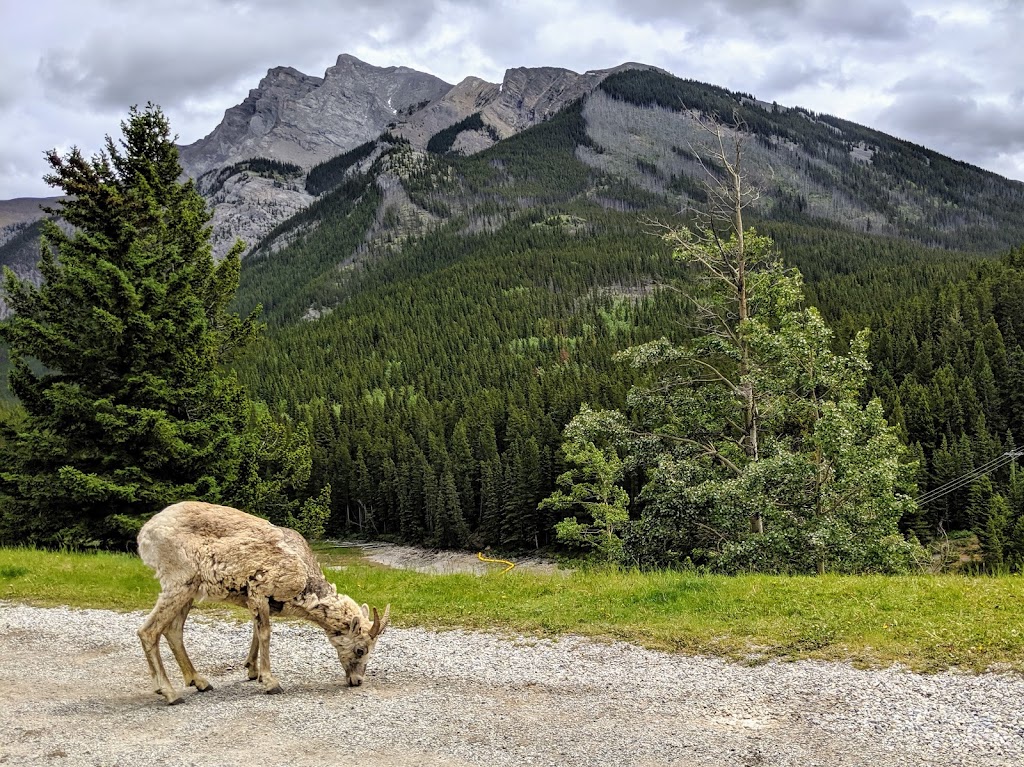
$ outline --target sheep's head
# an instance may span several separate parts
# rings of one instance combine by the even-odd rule
[[[345,670],[349,686],[361,686],[368,659],[374,648],[377,640],[389,623],[390,605],[386,607],[382,617],[376,608],[372,608],[372,620],[369,606],[363,604],[359,613],[348,611],[337,616],[328,629],[329,640],[336,650],[340,661]]]

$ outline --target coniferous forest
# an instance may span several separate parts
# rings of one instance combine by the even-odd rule
[[[225,382],[190,383],[195,364],[180,362],[186,397],[168,394],[138,370],[113,371],[128,382],[93,393],[110,414],[80,427],[84,382],[71,380],[62,356],[43,357],[25,343],[20,319],[5,319],[3,338],[13,349],[16,404],[4,404],[0,449],[13,467],[0,475],[3,540],[51,545],[120,545],[171,490],[235,504],[314,535],[374,537],[435,547],[583,550],[624,564],[774,572],[893,571],[953,564],[992,572],[1024,569],[1024,479],[1011,462],[981,473],[1024,442],[1024,221],[1014,211],[1022,186],[835,118],[755,105],[751,97],[650,72],[623,72],[601,85],[603,102],[742,122],[746,145],[777,153],[780,137],[807,154],[802,178],[826,182],[891,224],[883,234],[813,215],[799,203],[811,186],[745,209],[742,221],[713,218],[714,188],[728,188],[730,161],[680,141],[673,159],[704,171],[683,177],[639,156],[625,176],[609,169],[614,149],[591,136],[587,102],[577,102],[540,124],[467,158],[450,152],[460,130],[488,131],[478,115],[440,135],[422,153],[389,134],[312,169],[305,184],[317,201],[269,234],[242,262],[231,304],[200,320],[197,306],[159,309],[189,327],[202,352],[182,352],[190,359],[214,360]],[[149,411],[169,408],[183,418],[203,385],[230,403],[208,429],[230,431],[230,464],[182,489],[151,467],[118,474],[87,443],[119,445],[107,455],[159,450],[172,436]],[[72,521],[67,509],[48,517],[46,493],[29,476],[70,467],[66,481],[96,509],[113,498],[117,511]],[[700,244],[719,240],[750,281],[716,286]],[[114,297],[96,314],[73,321],[90,324],[86,340],[125,320]],[[11,275],[5,287],[24,319],[39,304]],[[914,500],[978,468],[978,479],[924,504]],[[109,257],[86,250],[78,270],[103,270]],[[871,144],[874,165],[848,159],[851,144]],[[60,447],[42,436],[65,428],[82,442]],[[294,167],[252,161],[249,172],[294,173]],[[86,248],[53,227],[48,234],[59,248]],[[157,279],[143,262],[130,261],[142,281]],[[178,232],[192,247],[203,222]],[[222,296],[230,278],[210,282]],[[117,297],[117,279],[100,280]]]

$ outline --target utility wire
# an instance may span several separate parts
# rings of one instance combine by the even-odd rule
[[[1006,453],[1005,453],[980,466],[976,467],[969,472],[923,494],[919,497],[918,502],[924,500],[933,495],[939,496],[944,494],[953,490],[1005,465],[1008,461],[1013,459]]]
[[[1024,450],[1016,450],[1004,453],[969,472],[923,494],[916,499],[917,505],[923,505],[939,499],[969,484],[985,475],[997,470],[1016,459],[1024,455]]]
[[[984,476],[1003,467],[1013,459],[1011,458],[1006,458],[980,471],[975,471],[951,481],[948,483],[932,490],[917,499],[919,505],[928,503],[943,497],[970,484]]]
[[[1016,458],[1016,456],[1009,456],[1005,454],[963,475],[955,478],[921,496],[918,500],[919,503],[928,503],[949,494],[981,477],[1005,466]]]

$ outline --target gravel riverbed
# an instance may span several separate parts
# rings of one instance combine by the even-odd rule
[[[913,674],[895,669],[863,671],[838,663],[798,662],[746,667],[711,658],[674,655],[571,637],[548,641],[479,633],[390,628],[380,640],[363,687],[347,688],[337,659],[320,630],[306,623],[275,621],[271,661],[285,693],[268,697],[245,679],[242,663],[249,643],[250,626],[208,614],[194,615],[186,626],[185,642],[197,667],[215,686],[209,693],[186,692],[184,703],[169,708],[153,693],[136,633],[144,615],[0,603],[0,765],[228,765],[353,765],[365,758],[377,765],[522,767],[528,765],[647,767],[658,765],[789,765],[835,767],[858,765],[1024,765],[1024,679],[1017,675]],[[165,664],[178,684],[177,668],[165,650]]]

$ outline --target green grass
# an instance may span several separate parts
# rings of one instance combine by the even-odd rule
[[[591,570],[550,576],[513,571],[506,575],[429,575],[374,566],[349,553],[329,575],[343,593],[378,606],[390,602],[395,625],[498,630],[545,636],[572,634],[631,641],[652,648],[679,652],[714,654],[753,664],[773,658],[844,660],[869,666],[899,663],[918,671],[935,671],[951,667],[980,671],[995,667],[1024,672],[1024,580],[1019,576],[990,577],[924,576],[722,577],[670,572],[648,573]],[[139,559],[129,555],[54,553],[23,549],[0,549],[0,599],[40,604],[130,610],[151,608],[159,586]]]

